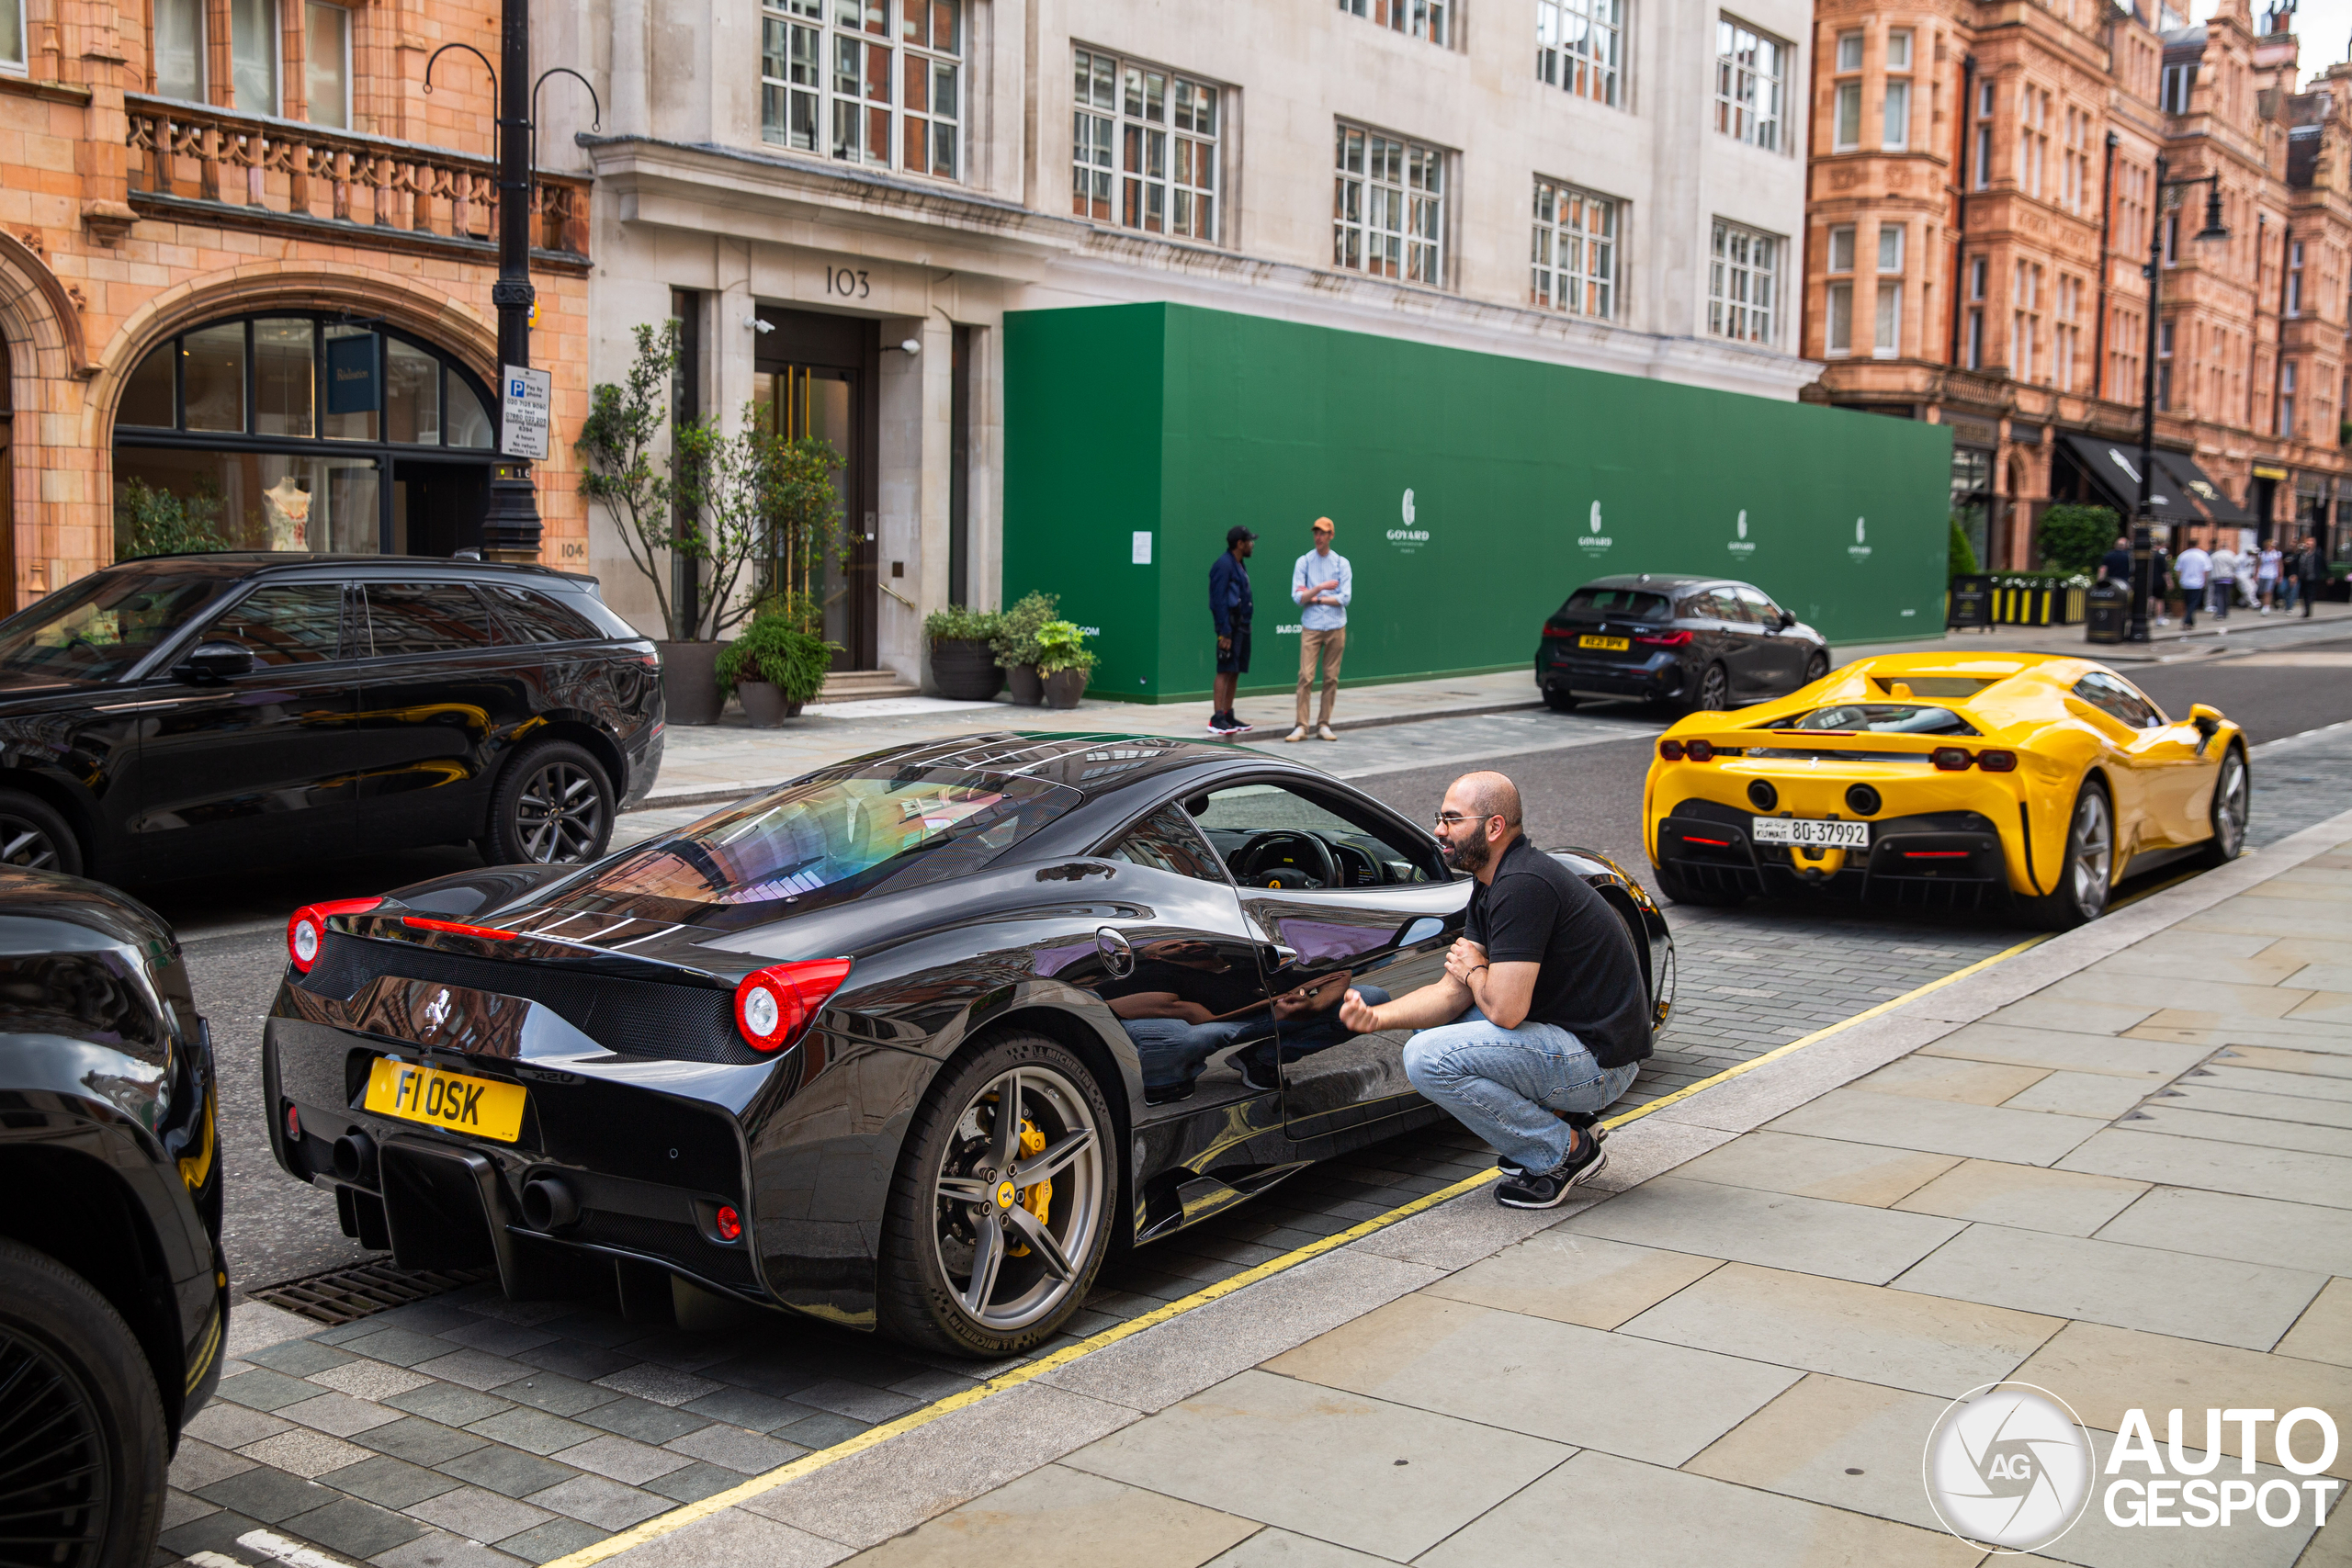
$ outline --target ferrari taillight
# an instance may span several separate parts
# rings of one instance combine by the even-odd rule
[[[819,1009],[841,986],[853,965],[850,958],[797,961],[765,967],[744,976],[736,989],[735,1011],[740,1032],[747,1043],[759,1053],[775,1053],[794,1042]]]
[[[376,897],[322,902],[300,908],[289,918],[287,939],[289,960],[299,973],[309,974],[322,952],[328,919],[339,915],[363,913],[378,908],[384,900]]]
[[[2012,751],[1998,750],[1985,750],[1976,753],[1976,764],[1982,771],[1989,773],[2007,773],[2015,771],[2017,764],[2017,755]]]
[[[1931,761],[1937,771],[1951,772],[1962,772],[1970,768],[1973,761],[1972,754],[1964,749],[1956,747],[1940,747],[1931,752]]]
[[[1658,754],[1663,761],[1675,761],[1682,760],[1685,754],[1685,749],[1681,741],[1668,739],[1659,742]]]
[[[1685,742],[1684,750],[1688,759],[1695,762],[1706,762],[1712,761],[1716,750],[1709,740],[1699,739]]]

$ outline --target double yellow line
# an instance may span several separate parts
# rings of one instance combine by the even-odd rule
[[[542,1568],[583,1568],[671,1533],[1030,1381],[1097,1351],[1491,1182],[1500,1174],[1491,1168],[1260,1264],[987,1381],[709,1496],[683,1506],[545,1564]],[[1604,1128],[1621,1127],[1892,1010],[2009,959],[2050,939],[2038,935],[1802,1038],[1603,1121]]]

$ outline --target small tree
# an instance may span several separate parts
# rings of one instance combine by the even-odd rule
[[[2121,529],[2118,513],[2110,508],[2075,503],[2062,503],[2051,506],[2042,513],[2039,529],[2039,542],[2045,570],[2069,574],[2094,570]]]
[[[133,477],[125,482],[118,524],[118,560],[161,555],[227,550],[229,543],[217,528],[220,509],[220,496],[202,484],[195,494],[186,499]]]
[[[607,508],[633,563],[653,586],[663,626],[682,640],[692,640],[695,632],[673,608],[665,578],[678,550],[696,554],[681,511],[679,489],[674,478],[675,449],[665,458],[659,450],[679,360],[678,322],[669,319],[657,327],[642,323],[634,328],[637,354],[621,384],[602,383],[593,389],[591,412],[574,446],[582,466],[581,493]]]
[[[844,465],[841,455],[829,442],[811,436],[790,438],[763,431],[751,434],[768,558],[763,600],[789,618],[798,629],[813,635],[820,629],[822,570],[828,558],[845,551],[838,491],[832,477]]]
[[[1951,517],[1948,548],[1950,576],[1973,576],[1979,573],[1980,568],[1976,556],[1958,516]]]

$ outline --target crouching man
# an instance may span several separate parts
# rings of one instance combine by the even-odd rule
[[[1554,858],[1532,846],[1521,832],[1520,796],[1508,777],[1489,772],[1466,774],[1450,786],[1434,824],[1451,865],[1475,875],[1464,935],[1449,953],[1444,979],[1377,1006],[1352,990],[1342,1003],[1340,1020],[1351,1031],[1414,1030],[1403,1056],[1414,1088],[1498,1149],[1506,1175],[1496,1190],[1499,1203],[1521,1208],[1554,1207],[1606,1163],[1599,1137],[1563,1118],[1585,1120],[1621,1097],[1650,1050],[1649,1003],[1635,951],[1620,918],[1597,893]]]

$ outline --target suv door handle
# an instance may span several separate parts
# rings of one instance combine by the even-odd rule
[[[1105,926],[1098,929],[1095,934],[1095,944],[1113,977],[1125,977],[1133,973],[1136,962],[1129,941],[1117,929]]]

